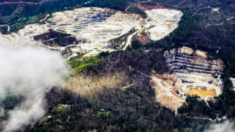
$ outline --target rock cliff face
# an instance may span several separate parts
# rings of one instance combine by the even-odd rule
[[[225,67],[221,59],[215,60],[207,60],[207,53],[199,50],[194,50],[190,48],[185,47],[181,47],[183,48],[174,49],[170,51],[166,51],[164,55],[167,63],[170,68],[173,69],[177,76],[182,82],[183,85],[181,89],[183,93],[187,92],[191,89],[212,90],[214,90],[217,96],[221,94],[222,92],[223,83],[223,79],[221,77],[223,74],[224,67]]]
[[[170,69],[174,71],[174,74],[170,75],[158,75],[154,74],[152,81],[152,86],[156,88],[156,97],[157,101],[173,110],[177,110],[181,105],[184,101],[188,95],[197,95],[206,100],[215,96],[222,94],[223,81],[222,77],[225,66],[220,59],[216,60],[207,60],[207,52],[196,50],[186,47],[180,47],[182,48],[173,49],[164,53],[165,59]],[[167,90],[167,94],[165,94],[166,92]]]

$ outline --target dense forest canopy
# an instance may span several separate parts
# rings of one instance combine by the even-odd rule
[[[40,2],[45,0],[0,0],[0,2]]]

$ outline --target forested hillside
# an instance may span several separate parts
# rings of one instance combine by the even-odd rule
[[[71,64],[74,69],[79,68],[71,79],[67,80],[69,84],[60,90],[55,88],[47,95],[48,105],[48,113],[36,126],[27,128],[27,131],[39,132],[48,131],[91,131],[95,130],[100,131],[149,131],[170,132],[174,131],[179,132],[185,131],[188,129],[192,131],[204,131],[212,120],[226,116],[230,119],[235,118],[234,106],[235,96],[235,92],[229,89],[232,86],[226,83],[223,94],[216,98],[215,101],[208,102],[210,107],[206,103],[204,100],[198,102],[198,97],[188,97],[185,104],[177,111],[179,111],[178,115],[169,109],[155,102],[155,89],[152,88],[150,82],[152,73],[165,74],[171,73],[172,71],[168,69],[163,56],[163,50],[153,48],[149,49],[141,48],[137,50],[129,50],[122,52],[110,53],[102,53],[96,58],[83,59],[79,56],[75,58],[70,59],[69,63]]]
[[[114,132],[119,131],[123,132],[127,131],[131,132],[135,131],[142,132],[146,131],[169,132],[198,131],[205,131],[208,127],[210,123],[222,122],[226,119],[231,120],[235,119],[235,94],[230,77],[235,77],[235,0],[151,0],[154,2],[147,2],[143,4],[147,5],[156,6],[156,3],[165,8],[181,10],[184,14],[177,29],[164,38],[158,41],[152,41],[148,40],[146,44],[137,39],[133,39],[131,44],[125,51],[106,52],[102,52],[97,56],[83,56],[83,54],[71,58],[67,60],[68,64],[72,67],[73,71],[72,75],[66,79],[66,85],[55,87],[47,93],[45,99],[48,102],[46,106],[47,114],[34,125],[29,125],[24,127],[24,131],[31,132],[64,132],[85,131]],[[188,96],[185,103],[178,110],[178,114],[156,102],[156,95],[155,88],[151,86],[152,75],[157,74],[162,75],[167,74],[171,75],[175,72],[167,66],[164,56],[165,51],[184,46],[207,52],[207,60],[221,59],[225,66],[224,73],[222,78],[224,82],[221,95],[209,101],[202,100],[197,96]],[[130,6],[129,11],[138,14],[144,13],[137,6],[137,0],[90,0],[57,0],[43,3],[41,5],[19,4],[0,5],[0,32],[7,35],[11,32],[16,32],[28,24],[37,23],[47,15],[54,12],[68,10],[83,7],[104,7],[124,11]],[[7,110],[12,110],[25,98],[9,95],[1,105]],[[9,114],[0,117],[0,121],[7,119]],[[140,35],[147,35],[144,30]],[[145,0],[138,0],[143,2]]]

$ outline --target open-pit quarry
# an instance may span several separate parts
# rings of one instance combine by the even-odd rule
[[[196,50],[186,47],[179,48],[173,49],[164,53],[165,59],[168,66],[175,73],[170,75],[168,74],[161,75],[155,74],[152,75],[152,85],[156,90],[156,100],[163,105],[172,109],[173,110],[177,110],[183,103],[188,95],[195,95],[199,96],[203,99],[207,100],[219,95],[222,94],[223,83],[223,79],[222,77],[225,66],[221,59],[215,60],[207,60],[207,52]]]
[[[38,41],[42,45],[52,49],[62,51],[62,52],[66,58],[77,55],[82,53],[86,55],[84,56],[96,55],[101,52],[105,51],[109,51],[122,50],[126,49],[131,43],[133,36],[138,35],[142,31],[148,32],[148,36],[150,39],[155,41],[163,38],[166,36],[178,27],[178,23],[183,14],[182,12],[177,10],[163,9],[150,9],[145,11],[148,17],[149,18],[142,18],[139,14],[130,13],[104,8],[88,7],[90,8],[81,8],[60,12],[53,13],[51,18],[40,21],[40,23],[28,25],[17,33],[13,33],[9,35],[5,35],[4,37],[10,39],[18,38],[18,37],[31,40]],[[120,45],[114,48],[113,44],[109,42],[112,40],[117,39],[125,35],[127,36]]]

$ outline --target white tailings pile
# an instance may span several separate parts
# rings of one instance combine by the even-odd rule
[[[183,14],[182,12],[177,10],[163,9],[151,9],[153,10],[149,10],[145,11],[149,18],[153,19],[153,21],[149,22],[147,26],[151,27],[151,26],[153,27],[148,30],[150,33],[150,37],[151,39],[156,41],[161,39],[168,35],[175,30],[178,26],[179,21],[180,21]]]
[[[45,21],[45,24],[36,24],[28,25],[17,33],[15,33],[5,36],[10,39],[13,37],[19,36],[32,40],[34,36],[44,33],[48,32],[49,28],[60,32],[64,32],[73,35],[78,40],[86,40],[85,42],[83,41],[77,44],[71,44],[70,48],[74,56],[80,53],[86,53],[87,56],[91,55],[95,55],[103,51],[112,51],[116,50],[111,47],[108,41],[119,37],[127,33],[132,29],[136,30],[132,35],[137,33],[144,29],[146,29],[145,31],[150,33],[149,37],[153,40],[157,40],[162,39],[178,27],[178,23],[183,14],[182,12],[175,10],[163,9],[159,9],[147,10],[146,13],[149,17],[146,19],[142,18],[140,15],[122,12],[109,9],[105,9],[93,7],[91,8],[83,8],[75,9],[70,11],[66,11],[53,13],[52,18]],[[125,45],[125,49],[129,45],[130,41],[127,41]],[[59,47],[55,47],[59,50],[63,50],[66,48]],[[51,46],[47,48],[52,48]]]

